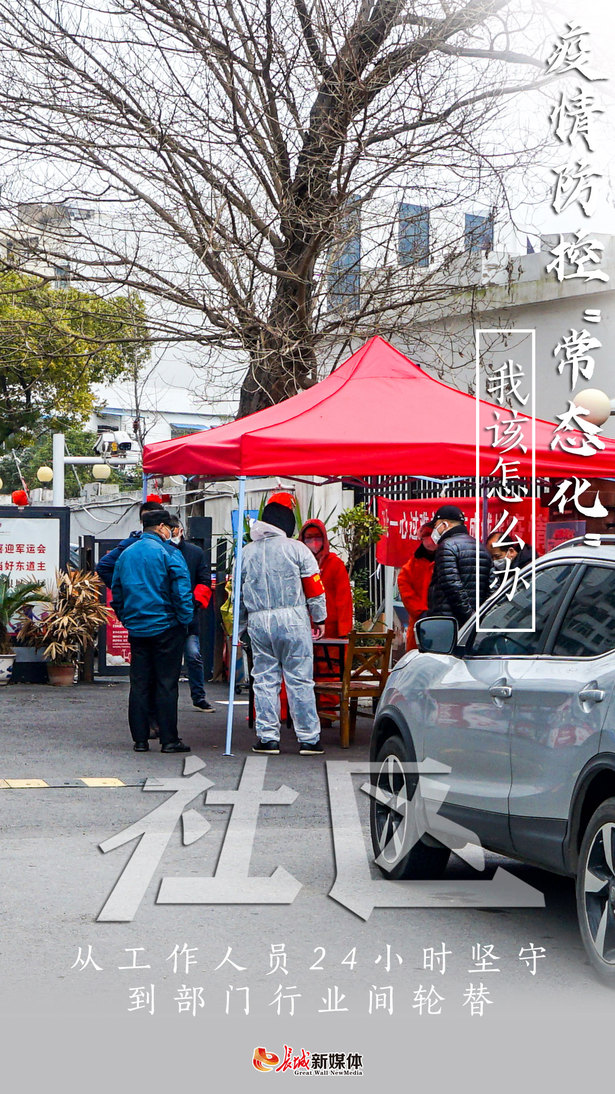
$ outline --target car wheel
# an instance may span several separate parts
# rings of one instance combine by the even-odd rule
[[[592,817],[584,835],[579,856],[576,883],[577,911],[581,935],[588,956],[593,967],[601,977],[615,987],[615,798],[611,798],[601,804]]]
[[[417,760],[399,736],[392,736],[380,746],[376,758],[378,769],[372,776],[372,793],[370,797],[370,829],[376,864],[387,878],[394,880],[411,879],[435,879],[444,873],[451,851],[431,838],[414,839],[414,810],[408,807],[416,791],[418,783],[418,775],[404,771],[403,764],[413,763]]]

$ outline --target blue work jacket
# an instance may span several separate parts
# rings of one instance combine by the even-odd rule
[[[160,536],[153,532],[146,532],[127,549],[122,552],[115,565],[112,584],[112,606],[120,620],[131,634],[138,636],[156,635],[169,628],[181,624],[187,626],[193,619],[193,600],[189,570],[179,550],[169,551]]]

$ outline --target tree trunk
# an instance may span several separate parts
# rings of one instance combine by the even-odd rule
[[[312,270],[305,277],[280,280],[266,325],[260,329],[250,349],[250,366],[241,388],[238,417],[242,417],[279,402],[313,385],[317,380],[314,338],[309,311]]]
[[[251,354],[251,364],[242,384],[237,418],[240,418],[282,401],[313,385],[315,381],[315,356],[312,346],[299,343],[294,348],[280,349],[278,345],[263,346]]]

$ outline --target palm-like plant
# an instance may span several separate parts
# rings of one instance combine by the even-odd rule
[[[11,587],[9,574],[1,574],[0,579],[0,655],[10,654],[12,649],[12,639],[9,633],[9,626],[12,619],[22,617],[26,609],[33,604],[49,602],[49,595],[42,582],[30,581],[20,582]]]
[[[93,645],[100,626],[106,622],[111,614],[110,609],[104,606],[100,598],[102,583],[94,572],[69,569],[66,573],[56,572],[56,588],[52,596],[52,607],[43,620],[25,620],[18,637],[44,652],[46,660],[59,664],[74,664],[86,648]]]

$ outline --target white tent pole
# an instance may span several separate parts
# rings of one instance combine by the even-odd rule
[[[243,543],[245,512],[245,476],[239,476],[238,518],[237,539],[237,552],[234,570],[233,587],[233,621],[230,668],[229,673],[229,693],[225,750],[224,755],[231,757],[236,669],[239,639],[239,622]]]
[[[386,565],[384,568],[384,607],[385,623],[388,629],[392,629],[394,621],[394,599],[395,585],[394,578],[395,570],[393,566]]]

